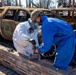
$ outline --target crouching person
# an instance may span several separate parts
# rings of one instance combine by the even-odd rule
[[[14,47],[16,48],[17,52],[18,52],[27,56],[31,56],[29,55],[33,54],[34,50],[33,52],[33,48],[35,45],[38,46],[37,33],[37,28],[31,20],[32,19],[27,20],[29,21],[23,22],[17,25],[17,27],[16,27],[14,32],[13,35],[13,39]]]

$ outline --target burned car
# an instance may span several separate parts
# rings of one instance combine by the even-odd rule
[[[11,7],[7,6],[9,7],[0,7],[0,33],[2,36],[4,38],[8,40],[12,40],[12,38],[13,32],[17,24],[24,21],[27,21],[30,16],[30,12],[26,9],[19,7]]]
[[[24,8],[17,6],[6,6],[4,7],[0,7],[0,33],[2,36],[4,38],[8,40],[12,40],[12,36],[15,28],[18,23],[23,22],[28,20],[29,17],[30,19],[30,13],[37,8]],[[47,9],[40,8],[42,11],[43,9],[44,14],[50,17],[51,16],[53,16],[53,12],[52,14],[51,11]]]
[[[76,8],[54,8],[56,9],[51,9],[51,11],[55,14],[59,15],[61,18],[62,19],[65,21],[67,21],[69,24],[70,22],[70,24],[73,28],[75,31],[76,27]]]
[[[2,37],[10,41],[12,41],[13,32],[14,32],[16,26],[21,22],[27,21],[30,18],[30,14],[33,10],[35,10],[36,8],[23,8],[18,6],[6,6],[6,7],[0,7],[0,33]],[[47,15],[48,17],[54,17],[55,15],[49,10],[48,9],[44,9],[44,8],[39,8],[40,9],[43,11],[44,14]],[[53,56],[55,54],[55,49],[56,49],[55,46],[53,48],[52,51],[50,53],[48,52],[48,53],[42,54],[43,57],[48,57],[49,55],[50,57]],[[38,38],[39,38],[39,42],[41,42],[40,38],[41,39],[41,35],[38,35]],[[38,9],[38,8],[37,8]]]

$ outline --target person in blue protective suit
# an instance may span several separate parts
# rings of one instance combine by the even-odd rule
[[[74,54],[74,49],[75,51],[74,47],[75,48],[74,40],[75,38],[73,30],[71,26],[66,22],[62,20],[55,18],[49,18],[43,14],[41,10],[40,9],[36,9],[38,10],[34,10],[31,14],[31,17],[32,21],[42,23],[41,25],[42,25],[41,31],[42,37],[42,45],[37,48],[35,52],[38,53],[44,53],[50,50],[51,46],[54,44],[58,46],[56,50],[56,53],[54,61],[54,66],[58,68],[63,70],[67,70],[68,68],[68,66],[70,62],[71,61]]]

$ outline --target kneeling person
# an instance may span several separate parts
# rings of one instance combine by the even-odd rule
[[[34,51],[33,50],[34,45],[38,46],[37,33],[37,28],[34,24],[33,26],[34,23],[30,20],[32,19],[27,20],[29,21],[23,22],[17,25],[17,27],[16,27],[14,32],[13,35],[13,40],[14,46],[18,52],[27,56],[31,55],[31,53],[32,55]]]

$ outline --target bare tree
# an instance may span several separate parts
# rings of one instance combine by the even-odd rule
[[[43,8],[48,8],[50,4],[52,1],[53,0],[40,0]]]
[[[21,0],[19,0],[19,6],[21,6]]]
[[[67,7],[69,5],[69,1],[67,0],[57,0],[58,4],[58,7],[62,6],[63,7]]]
[[[2,6],[18,6],[18,0],[1,0],[2,4]],[[21,0],[19,0],[19,4],[21,7]]]
[[[33,2],[33,0],[26,0],[26,7],[38,7],[36,3]]]
[[[29,7],[29,2],[30,1],[26,0],[26,7]]]
[[[38,3],[34,3],[32,0],[32,7],[34,7],[39,8],[40,4]]]
[[[69,7],[74,7],[75,5],[75,0],[69,0]]]
[[[31,1],[33,0],[26,0],[26,7],[31,7]]]
[[[29,0],[29,7],[31,7],[31,1],[33,0]]]
[[[15,0],[11,0],[11,6],[15,6],[16,4]]]
[[[4,0],[1,0],[2,6],[4,6]]]
[[[11,0],[7,0],[7,6],[11,6]]]
[[[52,0],[39,0],[39,2],[34,3],[33,0],[26,0],[26,7],[34,7],[41,8],[39,7],[44,8],[48,8]]]
[[[18,1],[16,0],[16,6],[18,6]]]
[[[2,0],[2,6],[6,6],[7,4],[7,0]]]

